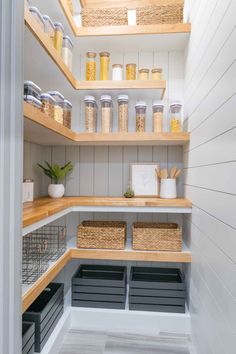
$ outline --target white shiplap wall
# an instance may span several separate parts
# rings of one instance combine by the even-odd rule
[[[236,122],[235,118],[236,104],[236,23],[235,17],[236,9],[236,0],[228,0],[201,0],[197,2],[192,0],[190,4],[190,19],[192,23],[192,32],[186,56],[185,89],[185,126],[191,133],[191,141],[189,146],[184,152],[185,178],[185,195],[194,202],[192,217],[185,216],[184,221],[186,241],[192,249],[193,259],[189,280],[190,292],[190,308],[193,334],[199,354],[218,354],[223,353],[234,354],[236,346],[236,195],[235,183],[236,163]]]

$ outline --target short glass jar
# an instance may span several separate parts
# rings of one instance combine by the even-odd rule
[[[42,103],[41,110],[44,113],[49,117],[53,119],[54,119],[54,111],[55,101],[53,97],[47,93],[43,93],[40,98]]]
[[[112,80],[117,81],[122,80],[122,73],[123,65],[121,64],[113,64],[112,67]]]
[[[92,81],[96,80],[96,55],[98,55],[94,52],[87,52],[86,55],[86,80],[88,81]]]
[[[148,80],[149,78],[149,69],[143,68],[145,69],[140,69],[139,72],[139,80]]]
[[[107,52],[102,52],[98,55],[100,55],[100,80],[108,80],[109,78],[109,70],[110,54]]]
[[[40,100],[41,92],[41,88],[34,83],[35,82],[29,81],[25,81],[24,84],[24,95],[29,96],[27,95],[32,96],[34,96],[36,99]]]
[[[162,102],[158,101],[154,101],[152,106],[153,112],[153,132],[154,132],[158,133],[163,131],[163,115],[164,105]]]
[[[55,27],[51,19],[48,15],[43,15],[44,25],[45,31],[49,37],[51,41],[53,44],[54,45],[55,28]]]
[[[182,106],[181,102],[177,101],[174,102],[170,104],[170,129],[172,133],[180,132],[182,129],[181,123],[182,119],[181,110],[182,112]]]
[[[160,68],[156,68],[152,69],[152,80],[162,80],[162,69]]]
[[[145,132],[146,120],[146,106],[147,108],[146,102],[142,101],[138,101],[135,106],[136,114],[136,132]]]
[[[50,91],[47,93],[53,97],[55,101],[54,110],[54,120],[61,124],[63,124],[63,103],[65,99],[63,95],[60,92],[56,91]]]
[[[102,133],[108,133],[112,131],[112,99],[110,95],[102,95],[100,100],[101,102],[101,129]]]
[[[72,72],[72,61],[73,53],[72,55],[73,47],[73,43],[69,36],[63,36],[62,56],[62,57],[65,63]]]
[[[69,100],[64,100],[63,103],[63,125],[69,129],[71,129],[71,125],[72,111],[72,106],[71,102],[67,101]]]
[[[37,99],[33,96],[27,95],[28,96],[24,95],[24,100],[28,103],[39,109],[41,109],[41,101]]]
[[[63,38],[64,34],[64,29],[61,23],[59,22],[55,22],[54,25],[55,29],[54,42],[54,46],[59,55],[63,54],[62,53]]]
[[[31,14],[35,19],[42,30],[43,32],[44,30],[44,21],[42,16],[40,12],[37,7],[31,6],[30,5],[29,10]]]
[[[97,104],[94,96],[85,96],[84,100],[85,106],[85,131],[89,133],[93,133],[97,131]]]
[[[136,64],[132,63],[128,63],[130,64],[126,64],[126,80],[136,80]]]
[[[118,131],[121,132],[128,132],[128,103],[129,99],[128,95],[123,95],[123,94],[118,96]]]

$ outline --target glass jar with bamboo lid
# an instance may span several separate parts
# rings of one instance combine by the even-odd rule
[[[100,80],[108,80],[109,78],[109,67],[110,57],[110,53],[106,52],[102,52],[98,55],[100,55]]]
[[[158,133],[163,131],[163,116],[164,104],[160,101],[154,101],[152,106],[153,112],[153,132],[154,132]]]
[[[130,64],[126,64],[126,80],[136,80],[136,64],[132,63],[128,63]]]
[[[149,69],[145,68],[141,69],[139,69],[139,80],[148,80],[149,78]]]
[[[153,68],[152,71],[152,80],[162,80],[162,69],[160,68]]]
[[[92,81],[96,80],[96,53],[94,52],[87,52],[86,55],[86,80],[88,81]]]

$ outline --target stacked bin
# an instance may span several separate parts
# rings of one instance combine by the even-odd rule
[[[22,354],[32,354],[34,353],[35,337],[35,324],[32,322],[23,322],[22,325]]]

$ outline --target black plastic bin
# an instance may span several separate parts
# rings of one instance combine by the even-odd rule
[[[41,351],[55,327],[63,313],[64,303],[64,285],[59,283],[50,283],[34,302],[23,315],[23,320],[26,321],[34,322],[35,326],[35,352],[41,352]]]
[[[24,322],[23,320],[22,325],[22,354],[32,354],[34,353],[35,339],[35,324],[32,322]]]

